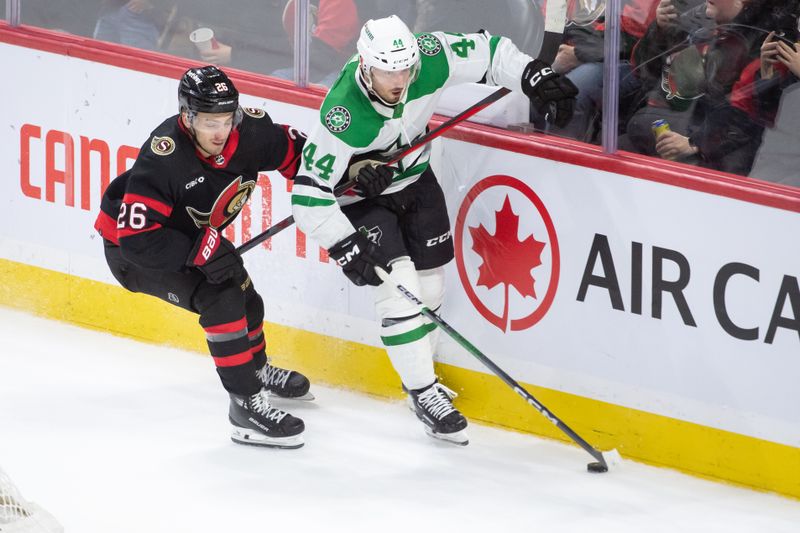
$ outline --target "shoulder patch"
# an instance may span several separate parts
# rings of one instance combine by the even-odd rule
[[[329,130],[335,133],[339,133],[347,130],[351,122],[351,115],[348,109],[342,106],[335,106],[328,111],[328,112],[325,116],[325,124]]]
[[[165,156],[170,154],[174,151],[176,146],[174,141],[171,137],[165,136],[164,137],[154,136],[151,142],[150,147],[153,152],[157,155]]]
[[[433,56],[439,53],[442,49],[442,45],[438,38],[428,33],[422,33],[417,38],[417,43],[421,53],[428,56]]]
[[[253,118],[257,118],[258,119],[262,118],[267,115],[263,109],[251,107],[243,107],[242,109],[245,114]]]

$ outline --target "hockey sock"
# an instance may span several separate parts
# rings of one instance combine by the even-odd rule
[[[258,369],[262,368],[268,361],[265,351],[265,338],[263,332],[263,323],[256,326],[248,325],[248,338],[255,368]]]
[[[261,390],[261,384],[255,376],[256,367],[253,360],[246,321],[244,316],[236,321],[211,325],[204,325],[208,346],[224,388],[229,392],[242,395],[251,395]]]
[[[422,388],[434,382],[433,356],[429,334],[436,328],[428,319],[421,316],[413,305],[409,304],[390,284],[384,283],[375,289],[377,314],[382,318],[381,338],[393,365],[405,386],[410,389]],[[408,258],[402,258],[392,263],[392,275],[401,284],[412,291],[420,292],[420,281],[413,264]]]
[[[420,281],[421,293],[421,297],[426,306],[433,312],[438,313],[443,301],[444,295],[444,267],[439,267],[431,269],[417,271]],[[438,345],[438,340],[441,332],[439,328],[435,328],[428,336],[431,346],[432,351],[435,355]]]

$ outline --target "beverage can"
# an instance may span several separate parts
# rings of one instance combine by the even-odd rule
[[[656,139],[664,132],[670,131],[670,127],[668,122],[663,119],[659,119],[652,122],[651,129]]]

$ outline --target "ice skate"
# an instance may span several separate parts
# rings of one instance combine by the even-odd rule
[[[309,401],[316,399],[310,391],[310,382],[304,375],[296,371],[284,369],[272,365],[268,357],[266,364],[255,373],[265,389],[277,397],[285,399]]]
[[[458,395],[453,391],[435,381],[432,385],[422,389],[408,391],[409,406],[413,408],[416,415],[425,425],[425,431],[432,437],[464,446],[468,444],[468,438],[466,430],[467,421],[459,411],[452,406],[452,399]]]
[[[232,428],[231,438],[234,442],[251,445],[282,448],[298,448],[304,446],[304,440],[302,434],[304,430],[304,422],[298,418],[269,404],[269,393],[263,390],[250,396],[230,395],[231,399],[229,413],[229,418]]]

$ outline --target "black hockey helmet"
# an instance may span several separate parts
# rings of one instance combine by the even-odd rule
[[[237,118],[240,114],[238,100],[239,94],[233,83],[223,71],[216,67],[211,65],[202,67],[189,69],[185,72],[180,81],[178,91],[179,106],[181,112],[186,111],[192,116],[198,112],[213,113],[219,113],[236,112]]]

